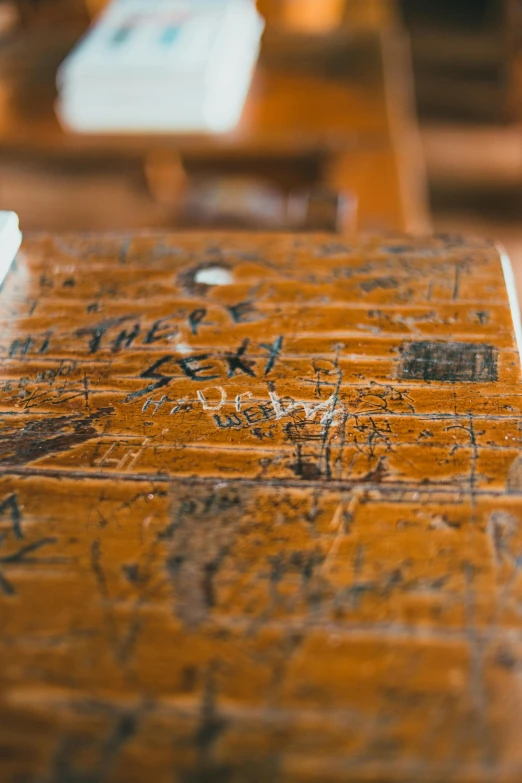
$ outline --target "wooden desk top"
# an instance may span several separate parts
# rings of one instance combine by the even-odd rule
[[[331,36],[327,46],[321,37],[283,35],[269,29],[265,37],[263,51],[239,126],[233,133],[206,135],[99,135],[64,133],[54,114],[56,68],[75,41],[71,35],[58,30],[55,38],[29,33],[5,43],[0,58],[0,96],[4,104],[0,117],[0,160],[73,162],[80,158],[145,156],[157,150],[174,152],[200,164],[223,165],[223,161],[254,161],[258,170],[263,161],[318,161],[323,185],[359,195],[360,229],[429,231],[422,155],[409,90],[404,44],[398,31],[343,30]]]
[[[0,776],[2,782],[140,781],[438,781],[519,783],[522,773],[520,730],[522,488],[520,364],[499,256],[492,245],[449,237],[419,241],[386,237],[350,246],[330,237],[186,234],[139,237],[29,237],[1,292],[0,571]]]

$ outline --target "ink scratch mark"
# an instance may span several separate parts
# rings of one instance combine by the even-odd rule
[[[396,278],[390,277],[379,277],[381,278],[376,278],[360,283],[360,287],[364,292],[369,293],[376,289],[380,289],[387,290],[398,288],[399,282]]]
[[[335,511],[329,526],[330,530],[334,532],[334,538],[324,560],[321,571],[326,574],[335,562],[341,545],[344,539],[349,535],[350,529],[353,524],[356,509],[363,493],[361,489],[355,489],[348,503],[341,501]]]
[[[492,551],[495,564],[497,566],[504,560],[515,560],[516,558],[511,549],[511,542],[516,532],[518,525],[518,521],[513,515],[503,511],[495,511],[490,514],[487,526],[487,531],[491,544]]]
[[[23,539],[23,534],[21,524],[21,513],[18,505],[16,493],[13,493],[4,499],[0,505],[0,516],[4,514],[4,512],[10,509],[11,522],[14,536],[18,539]]]
[[[113,726],[108,734],[97,739],[79,738],[75,736],[67,736],[60,741],[54,753],[51,774],[51,778],[45,778],[44,783],[91,783],[105,783],[112,778],[114,767],[123,750],[124,746],[130,742],[139,730],[138,716],[131,713],[122,713],[113,720]],[[85,767],[85,760],[86,751],[93,753],[95,761],[92,765]]]
[[[101,602],[103,608],[106,628],[113,652],[117,651],[118,643],[117,627],[111,606],[109,590],[102,562],[101,540],[97,539],[92,542],[91,549],[91,569],[96,581]]]
[[[77,414],[48,419],[38,419],[31,422],[21,429],[7,428],[0,430],[0,464],[7,465],[23,465],[41,459],[50,455],[63,452],[98,436],[94,423],[98,419],[109,416],[113,412],[113,408],[108,407],[100,410],[88,416]]]
[[[68,560],[61,558],[38,558],[32,557],[32,554],[44,547],[57,543],[57,539],[53,537],[49,537],[21,547],[15,552],[11,554],[0,556],[0,566],[20,566],[37,564],[50,565],[62,564]],[[10,581],[0,570],[0,591],[5,595],[10,597],[16,594],[16,590]]]

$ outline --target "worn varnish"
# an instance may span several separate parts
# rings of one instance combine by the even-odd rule
[[[499,255],[492,245],[449,237],[418,241],[401,238],[368,239],[353,247],[329,236],[191,235],[129,237],[42,236],[28,239],[0,295],[1,320],[0,541],[0,780],[10,783],[313,781],[439,781],[517,783],[522,779],[522,579],[522,487],[520,366]]]

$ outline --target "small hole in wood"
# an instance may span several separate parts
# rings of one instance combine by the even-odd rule
[[[233,277],[231,273],[228,269],[218,266],[212,266],[197,270],[193,280],[198,284],[203,284],[211,286],[227,285],[233,282]]]

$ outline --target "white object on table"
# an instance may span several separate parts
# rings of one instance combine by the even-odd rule
[[[73,131],[98,133],[223,132],[232,130],[239,122],[258,55],[264,24],[253,0],[112,0],[107,9],[60,67],[57,80],[59,95],[57,113],[64,127]]]
[[[3,282],[14,260],[22,242],[22,235],[19,228],[19,219],[17,213],[10,211],[0,211],[0,284]]]

